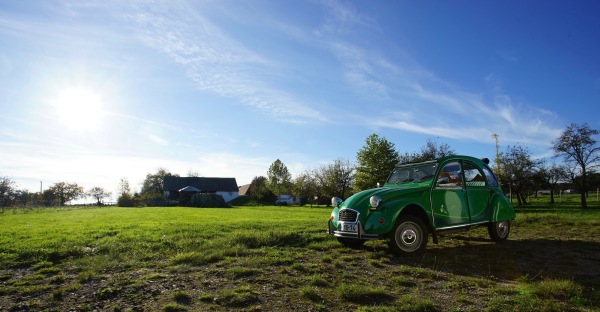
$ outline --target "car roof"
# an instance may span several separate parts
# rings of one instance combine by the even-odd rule
[[[418,165],[434,164],[438,163],[444,163],[448,161],[449,160],[467,160],[475,163],[481,167],[488,165],[482,159],[470,156],[462,155],[451,155],[449,156],[443,157],[435,160],[431,160],[427,161],[410,163],[405,163],[397,165],[396,167],[408,167]]]

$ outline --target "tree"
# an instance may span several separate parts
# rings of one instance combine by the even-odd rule
[[[248,191],[249,195],[258,202],[273,201],[275,200],[275,196],[266,186],[267,177],[262,176],[257,176],[253,178]]]
[[[331,164],[325,165],[316,171],[316,178],[323,193],[329,197],[338,196],[345,198],[347,193],[351,188],[352,182],[354,178],[354,167],[348,160],[338,159]]]
[[[509,185],[511,194],[515,194],[517,198],[519,207],[526,204],[525,191],[533,185],[532,181],[540,162],[532,159],[529,150],[521,146],[515,145],[507,148],[506,152],[500,153],[501,167],[502,174],[499,178],[507,185]]]
[[[600,146],[596,145],[597,141],[592,137],[599,134],[600,130],[591,129],[587,123],[580,125],[571,123],[559,137],[552,142],[555,157],[562,157],[571,169],[571,180],[577,187],[581,195],[581,207],[586,210],[587,206],[586,196],[588,191],[587,187],[588,173],[593,171],[600,160]]]
[[[317,183],[315,179],[315,176],[308,171],[306,171],[299,175],[293,180],[291,189],[292,195],[300,199],[302,206],[309,200],[312,202],[313,197],[317,195]]]
[[[165,204],[164,195],[164,178],[167,176],[174,176],[178,177],[179,175],[170,173],[165,168],[159,168],[156,173],[152,174],[147,174],[142,184],[142,189],[140,193],[141,199],[144,204],[148,206],[159,206]]]
[[[541,187],[550,191],[550,204],[555,204],[554,196],[557,186],[560,182],[565,181],[568,177],[568,170],[565,166],[554,163],[548,167],[545,163],[541,163],[538,171],[536,172],[535,177]]]
[[[81,187],[75,183],[59,182],[49,187],[44,193],[48,192],[48,197],[52,199],[51,202],[52,204],[57,199],[59,206],[64,206],[68,202],[79,198],[83,196],[84,192],[83,187]]]
[[[180,175],[172,174],[163,168],[159,168],[156,173],[152,174],[147,174],[145,179],[142,184],[142,188],[141,193],[142,195],[155,194],[160,194],[162,197],[164,193],[163,182],[164,184],[164,177],[169,176],[174,176],[178,177]]]
[[[0,207],[8,207],[12,205],[15,198],[16,198],[17,194],[16,186],[15,182],[11,179],[7,177],[0,177]]]
[[[404,163],[413,162],[419,162],[439,159],[440,158],[456,154],[456,153],[448,144],[444,143],[438,143],[437,139],[428,139],[425,145],[421,148],[420,152],[417,152],[412,154],[406,153],[401,157],[400,162]]]
[[[126,178],[122,178],[119,183],[119,194],[123,195],[124,194],[131,194],[131,191],[128,179]]]
[[[271,191],[277,196],[289,192],[291,184],[291,175],[288,170],[284,163],[278,159],[272,163],[268,170],[267,175],[266,187]]]
[[[103,205],[103,199],[108,198],[113,195],[112,194],[111,192],[107,192],[101,187],[92,187],[85,195],[95,198],[97,202],[96,204],[99,206]]]
[[[201,177],[200,171],[199,171],[195,169],[189,169],[187,175],[189,177]]]
[[[395,149],[393,143],[388,141],[384,138],[379,138],[377,134],[372,134],[365,139],[365,144],[357,153],[357,160],[356,173],[354,177],[353,186],[356,191],[359,191],[375,187],[379,183],[384,183],[390,173],[399,161],[399,157],[398,153]]]

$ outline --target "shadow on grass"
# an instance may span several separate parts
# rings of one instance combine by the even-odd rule
[[[445,242],[429,247],[423,255],[412,257],[401,257],[390,255],[391,263],[430,268],[435,270],[467,276],[480,277],[491,277],[508,282],[515,281],[525,278],[529,280],[556,279],[567,279],[586,286],[595,288],[600,287],[600,243],[587,241],[567,240],[536,239],[532,240],[510,240],[496,244],[488,239],[458,236],[453,236],[453,242]]]

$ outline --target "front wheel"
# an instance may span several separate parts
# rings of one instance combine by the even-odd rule
[[[508,238],[510,230],[510,221],[508,220],[504,220],[506,221],[493,222],[488,225],[488,231],[490,238],[496,242],[500,242],[504,241]]]
[[[393,252],[398,255],[417,255],[423,252],[426,247],[428,240],[427,226],[418,218],[409,216],[401,218],[396,222],[396,226],[394,228],[389,234],[389,241],[388,245]]]

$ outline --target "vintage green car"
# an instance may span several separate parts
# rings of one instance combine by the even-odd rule
[[[516,217],[510,200],[503,194],[496,177],[488,165],[489,160],[465,156],[449,156],[433,161],[400,165],[395,168],[383,186],[359,192],[343,201],[336,197],[332,198],[333,209],[329,221],[328,230],[339,242],[350,247],[360,247],[366,240],[385,239],[394,253],[401,255],[421,253],[427,245],[429,232],[432,234],[433,242],[437,244],[439,234],[462,230],[475,226],[487,226],[491,239],[497,242],[506,240],[510,230],[510,221]]]

